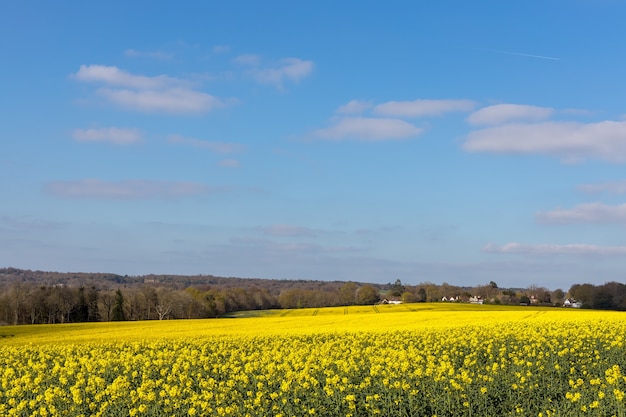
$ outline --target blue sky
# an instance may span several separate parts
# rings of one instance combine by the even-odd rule
[[[0,266],[59,271],[111,272],[132,275],[156,273],[377,282],[484,284],[492,280],[503,287],[536,285],[567,290],[573,283],[623,281],[626,268],[626,106],[625,1],[574,1],[480,2],[252,2],[67,2],[7,1],[0,6],[0,115]]]

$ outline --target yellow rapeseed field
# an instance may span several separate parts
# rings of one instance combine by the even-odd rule
[[[428,416],[626,416],[624,393],[626,389],[626,321],[623,313],[524,307],[518,308],[437,303],[277,311],[262,313],[255,317],[183,321],[101,323],[64,325],[9,326],[0,328],[0,416]]]

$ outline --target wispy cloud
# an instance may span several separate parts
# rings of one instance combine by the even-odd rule
[[[501,246],[490,244],[486,245],[483,249],[484,252],[492,253],[515,254],[520,254],[536,256],[563,255],[572,255],[576,256],[585,255],[616,256],[621,256],[626,255],[626,246],[603,246],[584,244],[566,244],[562,245],[556,244],[523,244],[512,242]]]
[[[57,181],[46,184],[45,191],[55,197],[68,198],[105,199],[124,200],[151,199],[173,199],[222,191],[222,189],[195,182],[175,181],[134,180],[109,181],[94,179],[86,179],[73,181]]]
[[[12,230],[21,231],[38,231],[58,229],[63,225],[63,223],[46,220],[35,219],[22,215],[20,216],[0,216],[0,225],[3,225]]]
[[[165,75],[149,76],[135,75],[122,70],[114,66],[94,65],[81,65],[79,71],[72,76],[81,82],[94,82],[107,84],[112,86],[127,87],[137,89],[160,89],[175,86],[189,85],[186,81]]]
[[[213,53],[218,54],[222,54],[230,52],[231,48],[230,46],[226,45],[215,45],[212,49]]]
[[[587,117],[594,116],[598,112],[586,109],[571,108],[567,108],[559,111],[559,113],[572,116]]]
[[[626,194],[626,179],[621,181],[617,181],[601,183],[589,184],[583,184],[578,186],[579,191],[586,193],[600,193],[604,192],[612,194]]]
[[[507,122],[524,120],[531,121],[538,121],[548,119],[554,113],[554,109],[550,108],[534,106],[514,104],[499,104],[485,107],[474,112],[466,119],[470,124],[477,125],[488,125],[499,124]]]
[[[73,74],[73,78],[79,81],[106,84],[95,92],[114,104],[127,109],[148,112],[158,112],[174,114],[183,114],[204,113],[225,105],[223,101],[209,94],[193,89],[191,82],[177,78],[161,75],[151,77],[132,74],[113,66],[91,65],[82,65],[77,73]]]
[[[607,205],[600,203],[588,203],[578,205],[571,209],[558,209],[546,212],[537,213],[536,218],[538,222],[545,223],[565,224],[582,223],[626,223],[626,204],[618,205]]]
[[[237,168],[241,167],[241,162],[235,159],[225,159],[218,162],[218,166],[222,167],[223,168]]]
[[[231,250],[239,251],[239,253],[247,253],[258,259],[263,259],[263,263],[271,262],[269,263],[302,262],[306,259],[308,264],[314,256],[315,261],[319,262],[319,255],[326,255],[331,256],[354,253],[363,252],[362,248],[352,246],[330,245],[315,244],[307,242],[279,241],[274,240],[245,237],[230,239]]]
[[[396,117],[413,117],[436,116],[451,112],[468,112],[474,109],[477,105],[474,101],[462,99],[460,100],[440,100],[418,99],[413,101],[392,101],[380,104],[374,107],[373,112],[380,115]]]
[[[357,100],[351,100],[350,102],[344,105],[339,107],[336,111],[336,113],[341,114],[359,114],[373,107],[373,102],[369,101]]]
[[[251,71],[254,78],[260,83],[273,85],[281,90],[285,81],[290,81],[296,83],[308,76],[312,73],[314,66],[313,61],[304,60],[297,58],[285,58],[280,61],[277,66],[268,68],[262,68],[254,69]]]
[[[566,162],[576,162],[592,158],[621,163],[626,162],[626,122],[608,121],[586,124],[571,122],[547,122],[532,124],[510,124],[477,130],[469,133],[463,147],[466,151],[517,154],[542,154],[555,156]]]
[[[435,243],[441,243],[447,240],[451,234],[456,232],[460,228],[456,225],[437,225],[435,226],[430,226],[422,229],[418,232],[423,236],[429,241]]]
[[[280,90],[282,90],[286,81],[297,83],[311,74],[314,68],[313,61],[296,58],[284,58],[272,65],[262,65],[262,60],[261,56],[253,54],[238,55],[234,60],[235,63],[250,67],[247,72],[253,79],[262,84],[272,85]]]
[[[262,59],[260,55],[254,54],[243,54],[236,57],[235,57],[233,61],[237,64],[242,65],[246,65],[255,66],[260,65]]]
[[[349,139],[363,141],[378,141],[400,139],[418,136],[424,130],[405,121],[397,119],[385,118],[349,117],[344,117],[336,120],[334,125],[327,128],[320,129],[313,132],[311,136],[315,138],[330,140],[344,140]]]
[[[129,57],[133,57],[148,58],[160,60],[171,60],[173,57],[173,55],[160,51],[141,51],[133,49],[128,49],[124,51],[124,55]]]
[[[143,138],[142,132],[137,129],[126,128],[108,127],[109,128],[89,129],[75,129],[72,134],[73,139],[79,142],[107,142],[119,145],[126,145],[141,142]]]
[[[149,112],[163,112],[173,114],[203,113],[224,106],[224,103],[215,97],[206,93],[182,88],[177,88],[162,90],[142,90],[138,91],[128,90],[115,90],[107,88],[102,88],[97,91],[99,95],[105,97],[114,103],[128,109]]]
[[[268,236],[289,237],[314,237],[318,234],[311,229],[306,227],[290,225],[288,224],[276,224],[271,226],[263,227],[258,227],[257,230],[263,234]]]
[[[193,138],[184,137],[180,135],[170,135],[168,138],[168,142],[172,144],[180,144],[187,145],[198,148],[206,149],[216,153],[226,154],[243,152],[246,148],[244,145],[235,143],[202,140]]]
[[[373,141],[395,140],[415,137],[421,134],[424,129],[402,119],[425,116],[440,116],[447,112],[470,111],[476,106],[475,102],[468,100],[424,100],[420,99],[412,101],[392,101],[376,105],[371,101],[367,101],[354,99],[336,109],[335,112],[336,116],[331,119],[331,126],[313,131],[309,136],[313,138],[339,141],[344,140]]]

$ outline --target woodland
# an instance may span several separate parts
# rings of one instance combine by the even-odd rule
[[[383,302],[444,302],[468,302],[472,300],[495,304],[562,306],[566,298],[577,301],[585,308],[616,310],[626,310],[626,285],[614,282],[598,286],[590,284],[574,284],[566,294],[561,288],[551,291],[542,287],[534,286],[527,288],[500,288],[492,281],[485,285],[466,287],[425,282],[415,285],[405,285],[399,280],[385,284],[364,283],[349,281],[328,281],[223,277],[208,275],[152,275],[133,276],[103,273],[77,273],[36,271],[13,268],[0,268],[0,324],[28,324],[139,320],[152,320],[226,317],[240,311],[360,305],[371,305]]]

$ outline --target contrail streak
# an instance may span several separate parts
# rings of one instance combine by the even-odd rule
[[[497,53],[504,54],[518,56],[534,58],[542,59],[559,61],[561,59],[559,58],[546,56],[531,54],[507,51],[493,50],[489,50]]]

